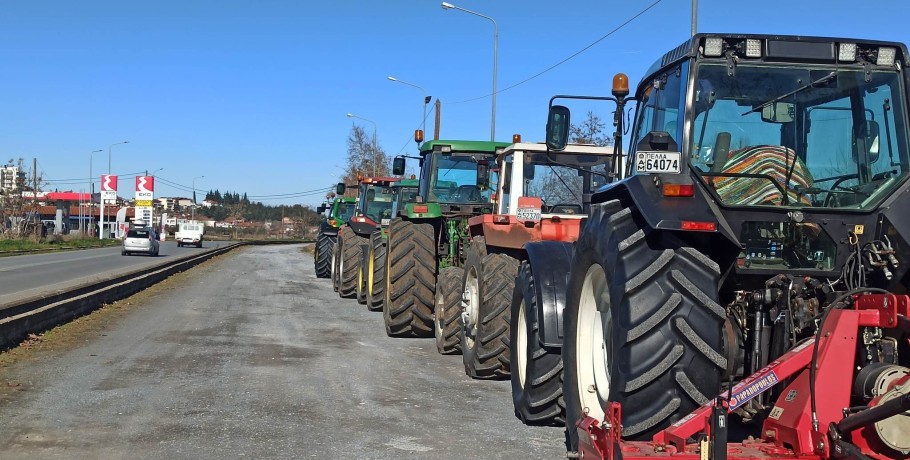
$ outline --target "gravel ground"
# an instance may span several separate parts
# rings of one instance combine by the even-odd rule
[[[385,336],[381,314],[369,312],[353,300],[337,298],[328,280],[314,278],[312,256],[297,246],[249,247],[216,259],[89,316],[54,330],[0,356],[0,455],[4,460],[19,459],[137,458],[148,459],[298,458],[429,459],[564,459],[563,429],[558,427],[526,427],[513,415],[509,381],[476,381],[465,377],[460,356],[438,356],[432,339],[393,339]]]

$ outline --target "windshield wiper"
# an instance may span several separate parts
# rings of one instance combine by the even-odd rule
[[[766,107],[799,93],[821,83],[824,83],[836,77],[836,72],[832,72],[825,76],[809,83],[790,92],[779,96],[773,99],[761,104],[742,114],[744,116],[761,110]]]

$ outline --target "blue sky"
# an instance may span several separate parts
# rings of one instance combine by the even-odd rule
[[[35,159],[49,189],[88,190],[90,151],[103,149],[93,155],[94,176],[107,171],[109,145],[125,140],[131,142],[111,148],[111,172],[120,175],[120,195],[131,197],[134,173],[157,170],[156,196],[187,196],[194,177],[196,189],[246,192],[254,200],[270,204],[318,204],[340,174],[352,122],[372,133],[372,123],[345,117],[350,112],[376,123],[379,144],[391,155],[416,152],[412,131],[421,125],[423,92],[386,79],[390,75],[421,86],[442,102],[441,138],[489,140],[493,29],[490,21],[456,10],[443,10],[436,0],[293,0],[9,1],[0,2],[0,53],[4,65],[0,80],[0,162],[12,158]],[[580,55],[533,80],[497,94],[496,140],[508,141],[517,132],[528,142],[542,139],[548,99],[555,94],[608,95],[613,73],[625,72],[634,86],[654,60],[689,37],[691,0],[662,0],[657,6]],[[495,18],[499,27],[498,85],[501,90],[530,77],[586,47],[652,4],[655,0],[538,2],[510,0],[457,0],[449,3]],[[908,41],[909,34],[900,19],[910,17],[910,1],[874,0],[859,3],[842,0],[767,0],[759,1],[699,0],[698,31],[814,35]],[[575,104],[572,109],[579,115],[590,109],[608,118],[609,106]],[[426,127],[432,136],[432,114]]]

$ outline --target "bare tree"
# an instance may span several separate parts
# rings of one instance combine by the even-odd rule
[[[527,185],[528,196],[540,196],[546,205],[567,204],[581,205],[583,184],[582,180],[577,171],[570,168],[554,166],[542,167],[538,165],[535,179],[531,181]],[[589,110],[586,118],[579,124],[572,124],[570,128],[570,142],[580,144],[593,144],[599,146],[608,146],[613,144],[613,140],[606,132],[607,126],[600,117]],[[599,166],[594,169],[602,174],[605,172],[603,166]]]
[[[388,156],[378,144],[374,145],[372,138],[366,134],[364,128],[355,124],[352,128],[347,140],[348,147],[347,154],[347,162],[343,182],[350,185],[356,183],[358,176],[389,176],[390,172]],[[349,194],[355,192],[349,191]]]

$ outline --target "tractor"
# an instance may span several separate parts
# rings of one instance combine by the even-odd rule
[[[339,228],[349,219],[353,216],[355,205],[355,198],[336,197],[331,204],[324,204],[317,207],[317,213],[324,214],[327,210],[330,211],[328,217],[321,222],[316,242],[316,250],[314,255],[315,263],[315,273],[318,278],[330,278],[333,264],[333,249]]]
[[[656,61],[638,85],[625,178],[597,189],[572,254],[563,313],[563,382],[569,457],[598,458],[907,458],[910,448],[910,305],[907,294],[910,239],[910,137],[908,133],[908,54],[904,44],[866,40],[792,36],[697,34]],[[553,152],[565,148],[570,110],[551,101],[546,142]],[[623,99],[629,94],[627,80],[614,78],[614,98]]]
[[[500,178],[494,212],[469,218],[469,229],[473,244],[468,250],[464,287],[464,309],[461,319],[461,345],[465,372],[473,378],[506,378],[512,371],[513,391],[516,413],[528,423],[551,423],[561,416],[559,370],[561,366],[557,318],[562,307],[549,292],[555,287],[565,285],[566,274],[539,267],[533,272],[531,263],[541,252],[571,254],[571,245],[578,237],[581,219],[585,216],[593,188],[608,181],[613,159],[613,149],[588,145],[571,145],[559,152],[549,152],[545,144],[523,143],[517,134],[513,143],[498,156],[496,167]],[[475,253],[479,248],[486,253]]]
[[[457,324],[461,313],[463,270],[468,247],[471,243],[468,227],[468,218],[492,212],[491,168],[498,152],[510,144],[499,142],[452,140],[430,140],[420,146],[420,182],[415,200],[405,204],[403,213],[391,221],[388,231],[383,317],[387,335],[397,337],[435,337],[438,351],[449,354],[460,352],[458,329],[444,330],[443,324]],[[403,174],[406,158],[398,157],[393,160],[393,174]],[[420,144],[423,133],[418,129],[414,139]]]
[[[334,250],[337,255],[333,272],[333,284],[341,297],[356,297],[359,303],[366,303],[365,291],[362,289],[364,276],[362,269],[363,250],[369,245],[371,235],[378,230],[383,223],[387,224],[391,218],[395,194],[394,184],[401,179],[394,177],[361,177],[358,178],[358,184],[349,186],[342,183],[337,184],[335,192],[342,196],[348,188],[355,188],[359,190],[356,209],[354,214],[339,231]]]
[[[360,282],[360,289],[365,295],[367,308],[372,311],[381,311],[384,297],[385,280],[386,246],[388,235],[387,229],[390,221],[383,218],[380,224],[380,230],[371,234],[369,244],[363,253],[362,278]],[[391,213],[393,217],[398,216],[403,211],[405,203],[412,201],[417,193],[419,181],[415,179],[403,179],[392,184],[394,202]]]

